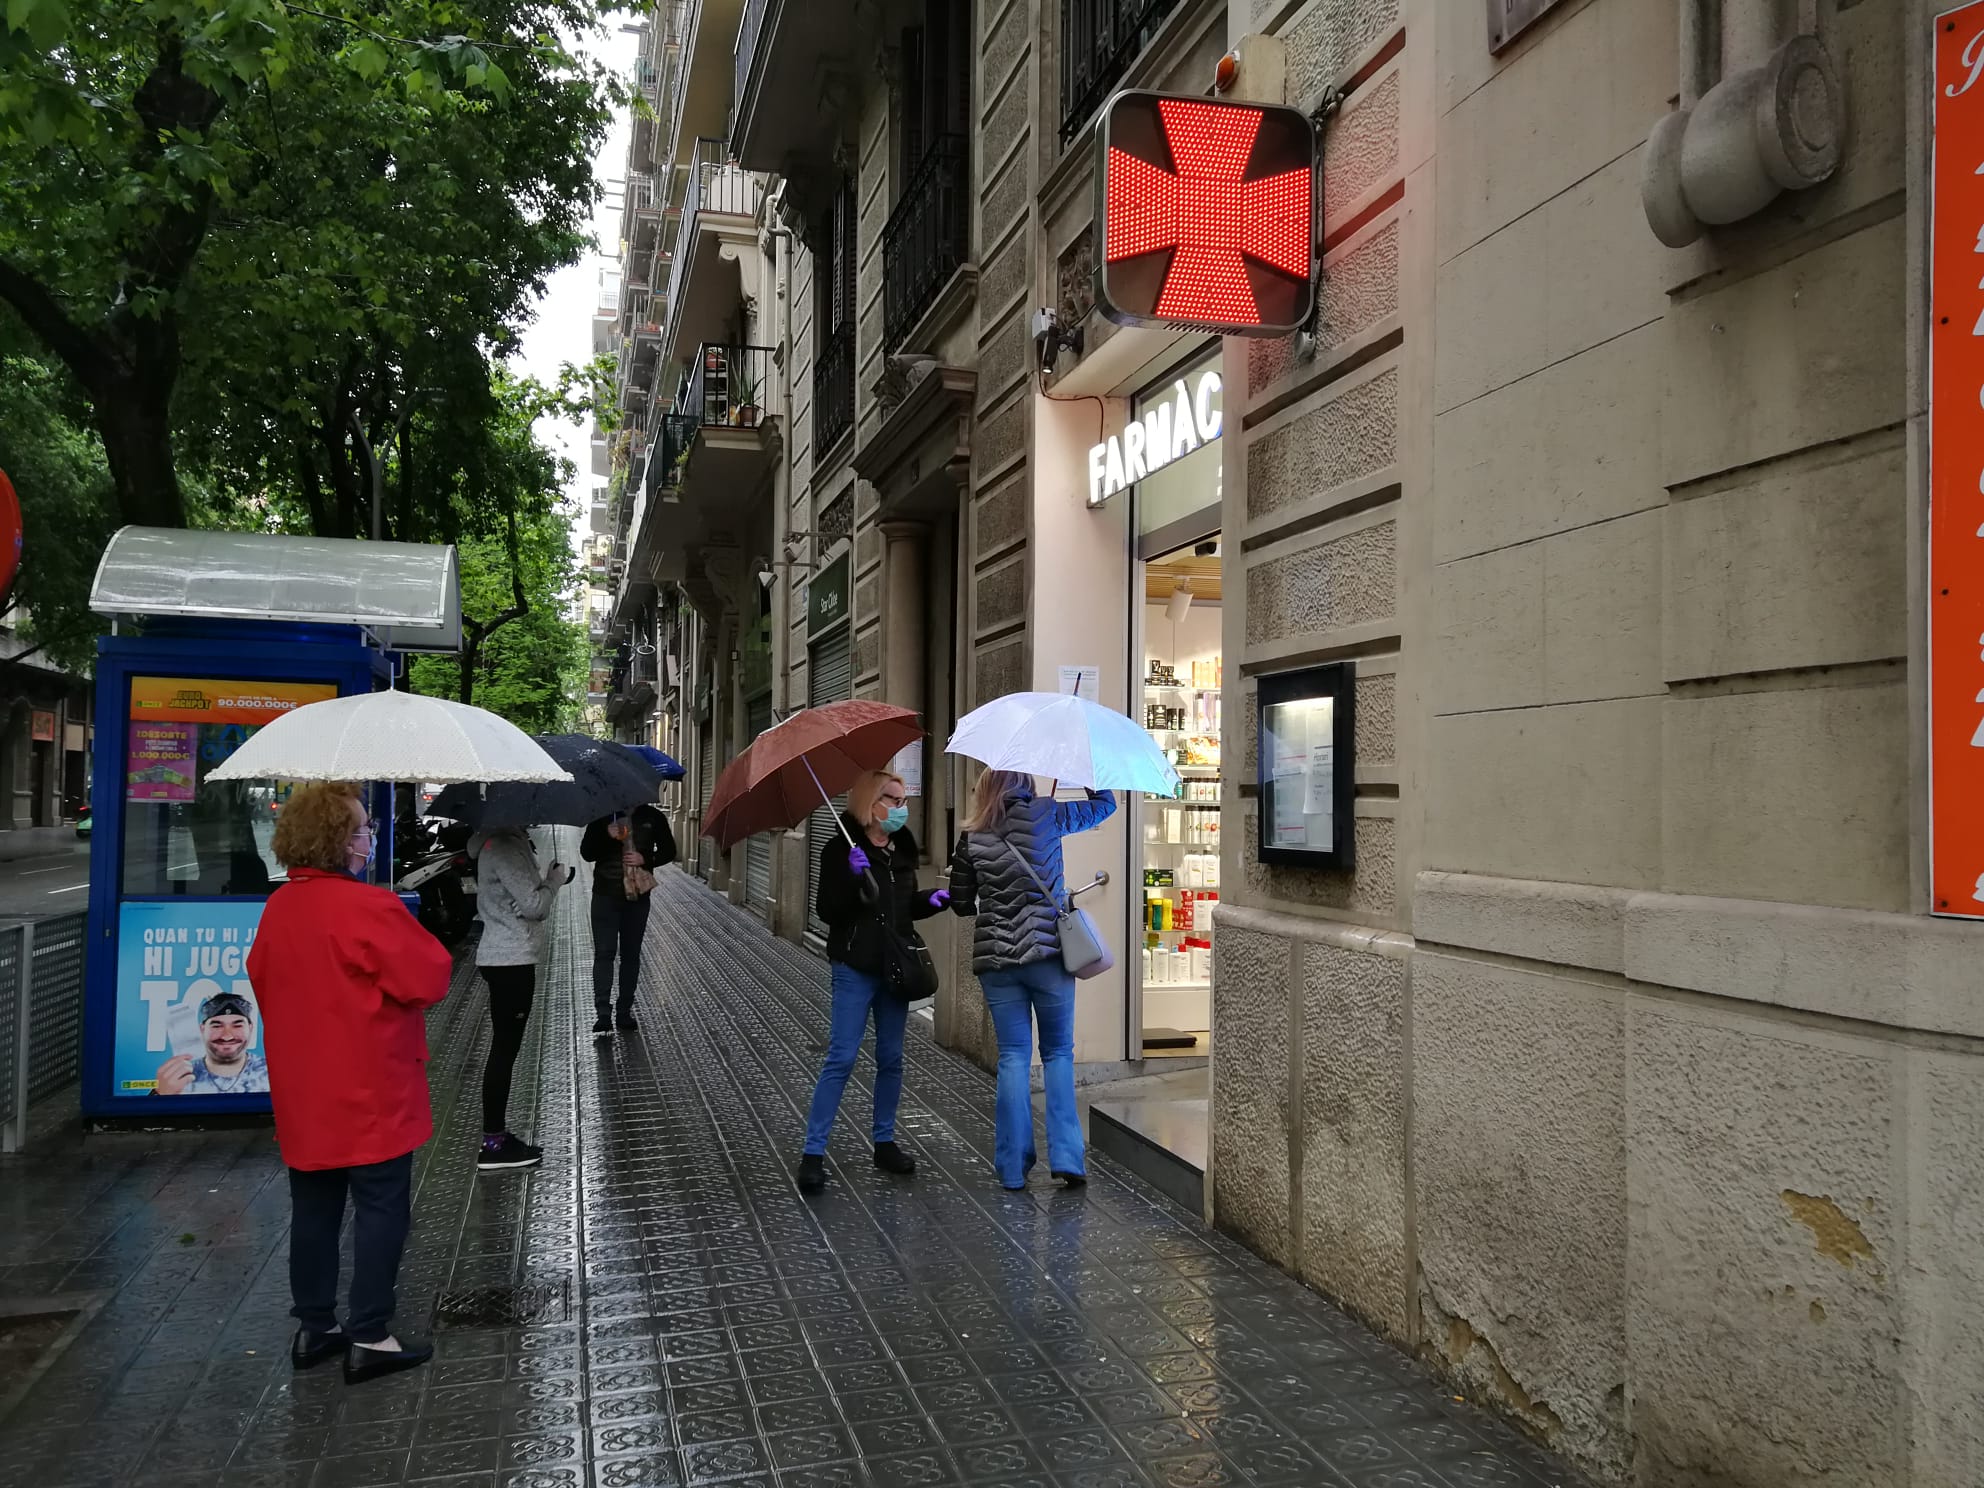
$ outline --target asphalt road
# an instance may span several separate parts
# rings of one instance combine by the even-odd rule
[[[36,918],[86,910],[90,876],[89,843],[77,840],[9,861],[0,861],[0,918]]]

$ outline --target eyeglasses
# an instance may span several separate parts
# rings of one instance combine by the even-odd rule
[[[908,797],[902,794],[884,794],[879,798],[883,804],[890,806],[897,806],[906,805]]]
[[[354,830],[351,835],[352,839],[356,840],[361,838],[370,839],[376,838],[377,834],[376,822],[368,819],[362,826]]]

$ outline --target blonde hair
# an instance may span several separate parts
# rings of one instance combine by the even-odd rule
[[[362,800],[358,787],[348,783],[316,783],[298,788],[284,805],[273,838],[273,854],[285,868],[309,868],[327,872],[344,872],[353,829],[348,803]]]
[[[1023,789],[1030,793],[1036,784],[1031,774],[1006,770],[988,769],[981,773],[976,784],[972,809],[961,825],[965,832],[998,831],[1004,821],[1007,799]]]
[[[874,806],[886,786],[892,783],[907,790],[902,776],[889,771],[878,769],[867,772],[850,786],[847,795],[849,813],[864,826],[870,823]]]

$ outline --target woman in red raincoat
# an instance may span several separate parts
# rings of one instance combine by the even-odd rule
[[[319,784],[299,789],[284,807],[272,846],[289,879],[268,901],[246,964],[261,1011],[277,1139],[289,1173],[292,1198],[291,1286],[298,1327],[291,1354],[298,1370],[343,1355],[345,1378],[353,1383],[419,1365],[432,1356],[431,1344],[400,1341],[390,1332],[399,1266],[410,1223],[412,1153],[432,1135],[423,1011],[447,995],[452,958],[389,891],[360,881],[375,854],[376,832],[353,785]],[[354,1211],[354,1267],[344,1329],[335,1313],[339,1231],[348,1194]]]

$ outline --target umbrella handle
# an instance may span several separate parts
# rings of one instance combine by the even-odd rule
[[[833,815],[834,824],[851,851],[858,846],[847,830],[838,813],[833,813],[831,800],[825,791],[807,755],[802,754],[800,757],[821,796],[823,804]],[[865,902],[873,904],[879,896],[879,884],[874,878],[872,869],[863,873]]]

